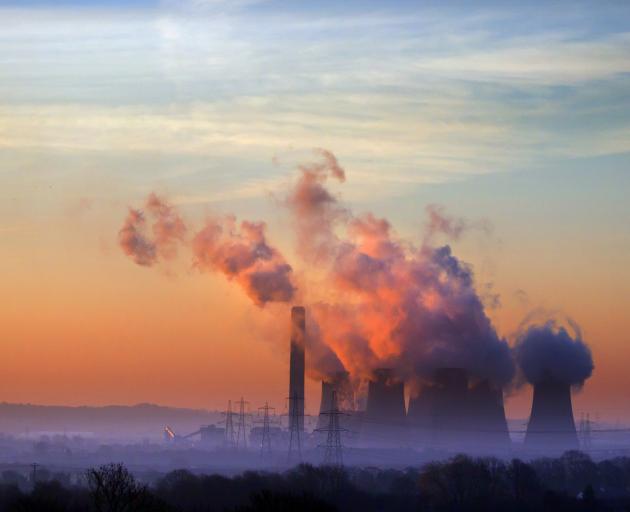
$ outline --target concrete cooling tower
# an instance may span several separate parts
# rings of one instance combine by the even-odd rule
[[[506,420],[502,390],[491,385],[486,379],[469,388],[468,395],[469,420],[470,430],[468,438],[472,446],[478,450],[491,452],[509,450],[511,446],[511,441]]]
[[[416,396],[410,397],[409,402],[407,418],[407,422],[410,433],[410,437],[414,444],[420,446],[427,446],[435,440],[436,434],[436,425],[434,412],[437,389],[433,384],[426,384]]]
[[[547,453],[556,453],[579,448],[573,415],[571,397],[571,389],[569,384],[560,382],[550,377],[546,377],[534,385],[532,408],[525,438],[525,447],[529,450]]]
[[[318,420],[317,428],[325,428],[328,417],[324,414],[332,409],[332,398],[333,392],[336,392],[337,402],[337,406],[339,410],[345,413],[350,413],[354,412],[354,392],[350,380],[350,374],[342,371],[335,374],[325,381],[322,381],[322,388],[320,406],[320,414]],[[345,418],[341,417],[341,423],[345,423]]]
[[[289,423],[290,427],[296,424],[300,431],[304,431],[304,405],[305,361],[305,339],[306,335],[305,318],[306,313],[304,307],[297,306],[292,308],[291,313],[290,365],[289,386]]]
[[[405,443],[406,417],[404,395],[404,382],[396,377],[391,369],[375,369],[373,378],[368,385],[368,395],[366,409],[361,430],[361,444],[376,447],[396,447],[401,446]]]
[[[343,371],[335,374],[326,381],[322,381],[322,390],[320,406],[320,411],[316,429],[324,429],[328,428],[330,420],[330,415],[326,413],[331,411],[333,407],[333,392],[336,393],[337,408],[342,414],[338,417],[339,425],[342,429],[346,429],[345,442],[353,442],[360,427],[361,416],[356,414],[355,408],[354,391],[350,379],[349,373]]]
[[[433,411],[437,445],[442,448],[459,447],[462,443],[464,433],[462,429],[466,427],[466,422],[468,379],[467,370],[460,368],[441,368],[436,371],[434,379],[435,395],[433,402]]]
[[[461,451],[479,453],[496,453],[508,450],[511,445],[503,403],[502,390],[492,387],[488,381],[480,381],[470,387],[467,370],[460,368],[441,368],[436,371],[432,382],[425,385],[418,395],[410,399],[408,418],[408,423],[412,437],[416,445],[452,451]]]

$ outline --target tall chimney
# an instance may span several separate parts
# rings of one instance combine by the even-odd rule
[[[304,431],[304,392],[305,370],[305,308],[300,306],[294,306],[291,311],[291,329],[290,352],[289,398],[289,427],[295,428],[295,422],[297,422],[297,427],[300,431]]]
[[[525,446],[529,449],[545,451],[561,452],[567,450],[578,449],[578,443],[572,409],[570,385],[546,376],[540,381],[534,384],[532,408],[525,438]]]

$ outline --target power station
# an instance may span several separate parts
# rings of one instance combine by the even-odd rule
[[[396,450],[414,448],[508,456],[514,448],[509,431],[504,406],[503,389],[490,381],[470,374],[466,368],[451,367],[437,368],[430,377],[418,375],[416,380],[422,383],[410,397],[406,408],[405,381],[393,368],[376,368],[363,383],[357,382],[346,370],[333,373],[322,380],[319,414],[309,428],[305,428],[305,373],[308,345],[306,309],[299,305],[291,308],[290,324],[288,401],[285,431],[277,419],[270,420],[268,404],[261,426],[251,427],[249,434],[249,443],[268,455],[274,450],[288,446],[291,461],[302,459],[302,452],[324,442],[329,456],[332,449],[340,450],[344,441],[358,450]],[[573,416],[570,385],[546,376],[534,385],[532,408],[522,448],[532,453],[554,453],[579,448]],[[165,439],[181,442],[198,434],[207,445],[230,447],[248,446],[245,431],[246,420],[241,399],[238,413],[232,411],[230,403],[223,428],[206,427],[186,436],[178,436],[167,426]],[[365,407],[359,409],[356,391],[362,388]]]
[[[504,406],[503,389],[486,379],[471,377],[465,368],[446,367],[437,369],[416,394],[410,397],[408,411],[405,405],[405,381],[391,368],[376,368],[367,382],[367,395],[364,410],[357,410],[354,387],[347,372],[337,372],[321,382],[320,414],[315,428],[324,430],[328,420],[325,413],[333,408],[333,395],[336,400],[335,408],[345,415],[340,417],[340,425],[356,435],[351,436],[358,447],[387,448],[399,448],[407,446],[428,447],[444,450],[502,454],[507,454],[512,447]],[[555,450],[577,449],[578,444],[571,404],[570,387],[547,378],[534,386],[534,398],[524,446],[528,449],[543,449],[551,446]],[[290,367],[289,378],[289,430],[297,429],[304,434],[304,392],[305,354],[308,350],[305,308],[297,306],[291,309]]]

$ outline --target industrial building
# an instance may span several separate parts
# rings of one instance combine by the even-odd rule
[[[344,433],[344,442],[356,448],[381,450],[418,449],[484,454],[507,455],[513,447],[506,418],[502,389],[486,379],[471,376],[465,368],[437,368],[431,378],[423,377],[423,384],[417,393],[409,397],[408,409],[405,403],[405,381],[398,376],[393,368],[376,368],[367,382],[367,390],[364,410],[357,410],[356,382],[352,382],[349,372],[340,371],[322,380],[319,413],[313,432],[305,431],[305,381],[306,353],[308,349],[305,307],[296,306],[291,309],[290,330],[288,409],[286,429],[276,422],[272,425],[247,427],[250,446],[255,447],[266,441],[276,451],[293,443],[293,449],[308,450],[322,444],[323,433],[330,431],[330,412],[337,414],[336,424]],[[546,377],[535,385],[531,412],[524,443],[525,448],[532,451],[560,452],[579,447],[573,416],[570,386]],[[167,428],[164,437],[171,441],[181,441],[198,435],[203,446],[229,446],[225,439],[234,435],[230,417],[238,415],[228,410],[225,428],[206,426],[191,434],[180,437]]]

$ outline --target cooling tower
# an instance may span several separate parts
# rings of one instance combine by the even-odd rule
[[[407,418],[407,423],[411,433],[411,437],[416,444],[427,445],[435,438],[435,419],[434,412],[436,392],[436,386],[429,384],[423,387],[417,396],[410,397]]]
[[[491,452],[510,450],[511,444],[505,413],[502,389],[492,386],[487,380],[483,380],[468,389],[468,402],[469,410],[467,423],[470,427],[470,431],[466,437],[471,444],[472,451]]]
[[[570,385],[547,377],[534,385],[532,408],[525,438],[525,445],[527,449],[545,453],[554,452],[562,452],[567,450],[578,449],[578,443],[572,409]]]
[[[459,449],[466,444],[465,431],[467,424],[467,405],[468,375],[466,370],[461,368],[441,368],[436,371],[434,379],[433,419],[435,430],[435,442],[442,449]]]
[[[318,420],[317,428],[326,428],[328,417],[324,413],[330,411],[332,406],[332,392],[336,391],[338,409],[343,412],[348,413],[354,411],[354,393],[350,381],[350,376],[348,372],[338,372],[326,380],[322,382],[322,390],[320,406],[320,414]],[[342,423],[344,422],[342,417]]]
[[[373,378],[369,383],[368,388],[367,408],[364,415],[361,433],[362,442],[374,446],[392,447],[404,444],[404,436],[406,421],[406,417],[404,397],[404,382],[395,377],[391,369],[376,369]]]
[[[306,334],[305,321],[305,311],[304,307],[296,306],[291,309],[291,329],[290,352],[289,398],[289,428],[294,427],[297,422],[297,427],[300,431],[304,431],[304,392],[305,370],[305,338]]]
[[[467,370],[460,368],[441,368],[436,371],[432,383],[425,385],[417,396],[410,399],[407,419],[411,434],[415,444],[427,447],[432,447],[452,451],[456,450],[474,453],[494,453],[507,451],[511,445],[504,408],[502,390],[494,387],[486,380],[480,381],[469,387]]]
[[[368,398],[366,412],[366,417],[380,422],[389,423],[399,423],[404,422],[405,416],[404,391],[404,382],[394,377],[392,369],[377,369],[374,373],[374,379],[369,382],[368,393]]]

